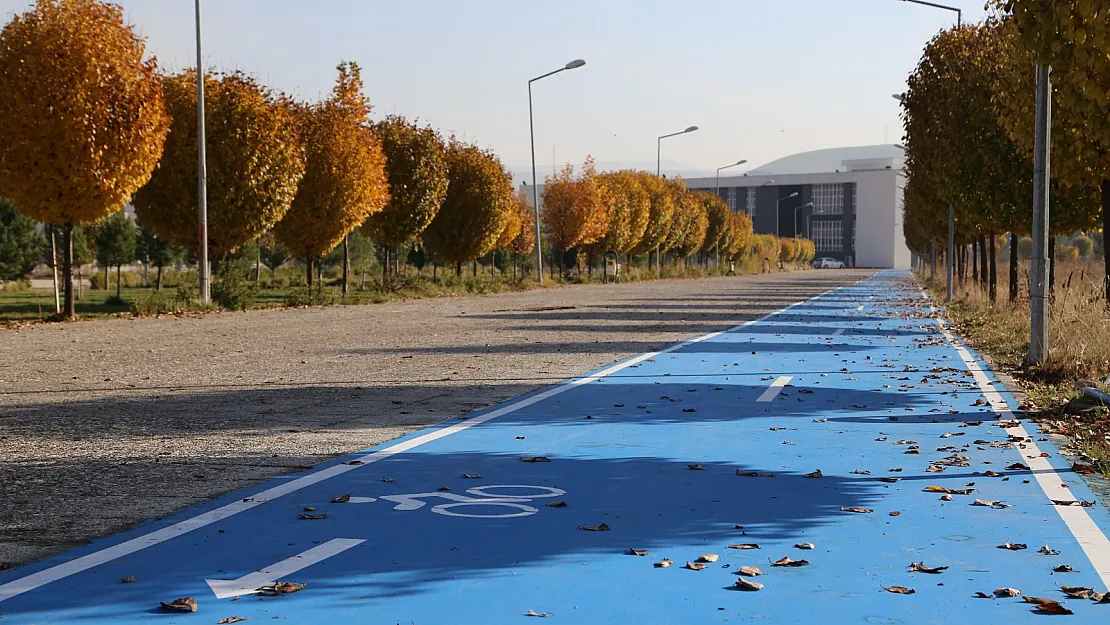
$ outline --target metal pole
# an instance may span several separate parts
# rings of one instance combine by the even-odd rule
[[[946,259],[947,278],[946,283],[946,302],[951,302],[953,299],[953,286],[955,262],[955,238],[954,215],[954,205],[950,204],[948,208],[948,239]]]
[[[934,236],[931,240],[931,255],[930,278],[930,284],[935,283],[936,265],[936,237]]]
[[[204,97],[204,74],[202,53],[201,0],[195,0],[197,63],[197,115],[198,149],[198,223],[199,251],[198,256],[199,298],[204,305],[210,302],[210,289],[207,236],[206,160],[205,106]]]
[[[1050,233],[1050,179],[1051,165],[1050,152],[1051,130],[1051,66],[1040,64],[1037,68],[1036,89],[1036,121],[1034,151],[1033,246],[1033,262],[1030,287],[1031,297],[1031,330],[1029,351],[1025,360],[1027,366],[1042,364],[1048,357],[1048,285],[1049,263],[1048,252]]]
[[[531,86],[532,81],[528,82],[530,136],[531,142],[532,171],[533,185],[533,198],[535,218],[535,249],[537,268],[537,277],[539,285],[543,283],[542,254],[540,215],[538,203],[538,193],[535,154],[532,96]]]
[[[55,305],[55,314],[61,315],[61,302],[59,292],[59,286],[57,262],[56,240],[55,235],[55,229],[53,225],[48,225],[50,233],[51,257],[51,264],[53,279],[53,286]]]

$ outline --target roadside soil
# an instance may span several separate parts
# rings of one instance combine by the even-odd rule
[[[370,447],[455,416],[477,410],[598,367],[693,336],[729,327],[873,274],[865,270],[827,270],[695,280],[654,281],[619,285],[589,285],[486,296],[308,309],[260,310],[199,316],[34,325],[0,331],[0,572],[281,475],[304,470],[322,461]]]

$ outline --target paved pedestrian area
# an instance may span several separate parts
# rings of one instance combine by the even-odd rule
[[[516,623],[531,616],[576,623],[1034,623],[1042,611],[1021,596],[1051,600],[1045,609],[1074,611],[1070,623],[1106,623],[1110,605],[1068,596],[1062,586],[1105,592],[1110,581],[1110,515],[1052,443],[1009,413],[1013,401],[986,366],[951,336],[906,274],[885,272],[724,332],[700,336],[304,472],[287,476],[0,576],[0,609],[4,623],[92,623],[284,621],[298,623]],[[159,605],[189,596],[198,612],[174,614]],[[1019,596],[994,596],[1007,587]]]

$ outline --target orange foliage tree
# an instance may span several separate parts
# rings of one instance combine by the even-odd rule
[[[576,176],[573,167],[569,164],[556,174],[545,179],[542,218],[545,237],[560,258],[560,266],[563,270],[563,253],[577,246],[595,243],[605,236],[609,223],[608,208],[604,192],[598,181],[592,157],[588,157],[583,167],[581,175]]]

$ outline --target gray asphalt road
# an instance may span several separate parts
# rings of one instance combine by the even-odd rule
[[[426,300],[369,306],[225,313],[189,318],[135,319],[32,326],[0,332],[0,569],[23,564],[250,485],[398,437],[408,432],[501,401],[621,359],[750,319],[873,273],[847,270],[612,285],[591,285],[480,297]]]

